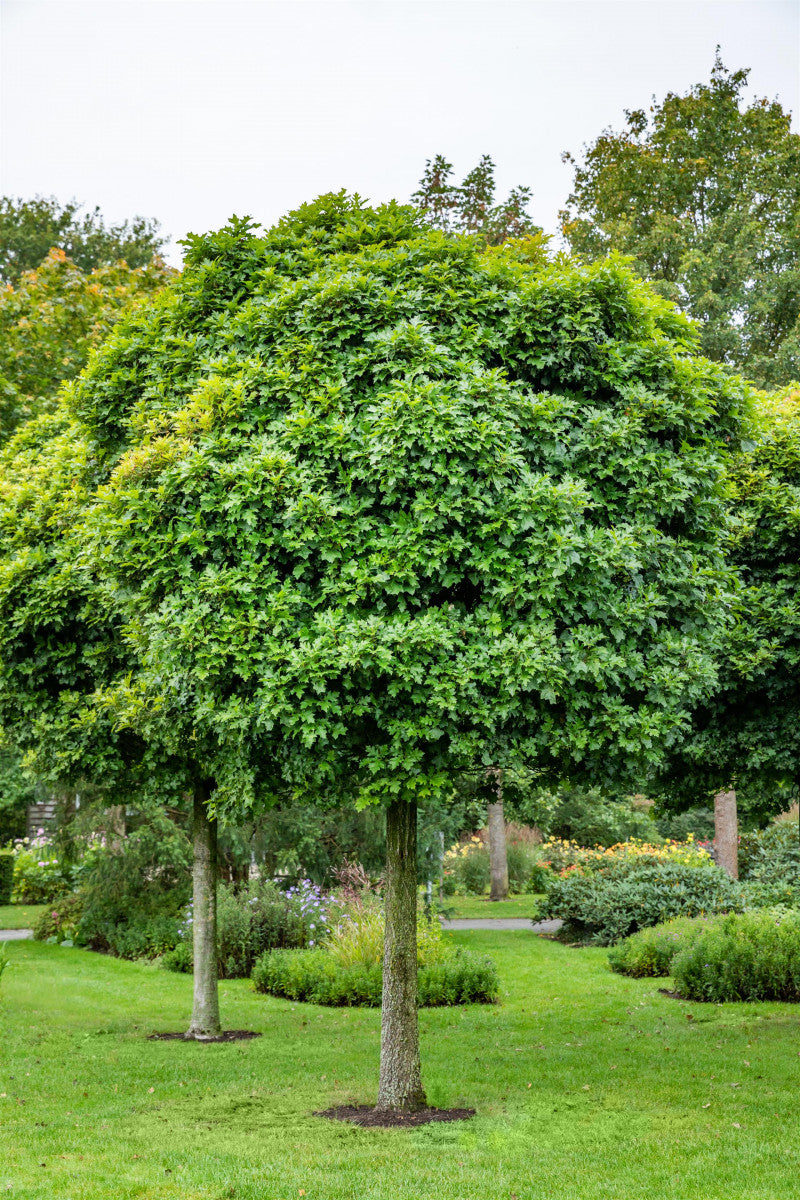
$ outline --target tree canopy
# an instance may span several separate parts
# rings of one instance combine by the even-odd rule
[[[497,246],[510,239],[532,238],[544,245],[541,228],[534,223],[528,211],[532,195],[530,187],[518,186],[512,189],[505,201],[496,203],[495,165],[490,155],[483,155],[475,168],[467,174],[459,186],[452,180],[453,166],[440,154],[427,161],[417,191],[410,197],[433,227],[445,232],[476,235],[489,246]]]
[[[731,503],[734,519],[731,555],[740,577],[736,622],[724,646],[719,687],[694,713],[692,732],[669,759],[658,789],[673,807],[684,807],[729,788],[736,788],[740,808],[763,820],[786,807],[800,782],[800,390],[795,386],[775,395],[763,395],[759,398],[757,437],[735,460]]]
[[[162,250],[166,239],[159,235],[159,224],[155,220],[138,216],[122,223],[106,225],[98,206],[88,212],[80,212],[83,206],[74,200],[61,205],[56,198],[38,196],[28,200],[3,195],[0,199],[0,283],[16,283],[25,272],[37,269],[51,249],[61,250],[81,271],[88,273],[100,267],[113,265],[123,259],[130,268],[144,267]]]
[[[92,348],[101,342],[124,309],[154,294],[174,273],[157,258],[136,269],[120,262],[83,271],[60,248],[50,251],[36,269],[24,272],[14,285],[0,290],[0,440],[4,439],[20,424],[36,415],[55,411],[57,390],[65,381],[76,377],[85,365]]]
[[[654,97],[650,110],[626,111],[627,126],[619,132],[608,129],[586,148],[581,163],[568,153],[563,157],[575,167],[572,193],[561,216],[563,232],[572,250],[591,261],[613,250],[632,256],[636,267],[663,294],[700,322],[701,352],[742,372],[762,386],[782,385],[800,376],[800,136],[790,131],[790,115],[778,102],[759,97],[744,105],[748,70],[727,71],[718,54],[709,82],[696,85],[686,95],[668,94],[660,104]]]

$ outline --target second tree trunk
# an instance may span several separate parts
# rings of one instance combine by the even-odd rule
[[[496,800],[488,805],[488,827],[490,862],[490,901],[507,899],[509,890],[506,836],[503,801],[503,775],[501,769],[496,768],[488,773],[494,778],[496,793]]]
[[[387,812],[387,846],[385,891],[385,931],[381,1025],[380,1075],[377,1109],[382,1112],[398,1110],[413,1111],[425,1107],[426,1099],[421,1080],[417,999],[417,919],[416,804],[398,800],[389,805]]]
[[[193,801],[193,847],[194,851],[193,882],[193,978],[194,987],[192,1020],[186,1037],[202,1040],[216,1036],[221,1032],[218,993],[217,948],[217,821],[209,815],[210,786],[198,784],[195,789]]]

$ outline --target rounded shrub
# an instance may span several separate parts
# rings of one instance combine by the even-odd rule
[[[667,976],[671,974],[672,960],[679,951],[689,944],[717,918],[697,917],[680,917],[655,926],[641,929],[612,947],[609,952],[609,964],[615,972],[637,978]]]
[[[717,1002],[728,1001],[800,1001],[800,914],[794,911],[785,912],[762,910],[729,915],[712,924],[680,949],[672,961],[672,973],[679,993],[688,999]]]
[[[741,910],[744,906],[743,887],[720,870],[642,859],[617,863],[613,868],[603,871],[584,870],[578,867],[551,882],[544,908],[548,917],[563,919],[562,937],[569,940],[591,941],[603,945],[609,945],[641,928],[654,926],[677,916],[698,916]]]

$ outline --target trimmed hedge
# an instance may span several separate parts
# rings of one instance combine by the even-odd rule
[[[14,864],[15,860],[13,854],[0,852],[0,905],[10,905],[13,885]]]
[[[554,878],[544,905],[549,918],[560,918],[565,922],[559,935],[566,940],[580,940],[608,946],[641,928],[657,925],[677,916],[699,916],[743,910],[745,894],[741,885],[716,868],[703,868],[650,860],[617,865],[611,870],[586,872],[577,870],[564,877]]]
[[[382,991],[382,967],[378,965],[342,967],[327,949],[301,950],[276,949],[263,954],[254,966],[252,978],[257,991],[298,1001],[303,1001],[329,1006],[355,1006],[380,1007]],[[418,969],[419,1006],[428,1007],[496,1002],[500,983],[495,966],[489,959],[459,949],[445,957]]]
[[[717,921],[681,949],[672,959],[672,972],[677,989],[687,999],[716,1002],[731,1001],[800,1001],[800,914],[794,911],[780,913],[762,910],[729,915]]]
[[[718,918],[683,918],[674,919],[659,925],[642,929],[621,941],[610,949],[608,957],[610,966],[615,972],[637,978],[670,976],[672,962],[677,953],[688,945]]]

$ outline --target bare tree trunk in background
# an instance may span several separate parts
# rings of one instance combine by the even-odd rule
[[[417,994],[417,873],[416,852],[417,830],[417,805],[396,799],[388,806],[386,817],[385,936],[384,947],[379,1091],[376,1108],[378,1112],[414,1111],[427,1106],[421,1079]]]
[[[487,774],[494,777],[496,788],[496,800],[488,805],[488,826],[490,861],[490,875],[491,879],[490,900],[494,901],[506,899],[508,895],[508,867],[505,824],[503,802],[503,774],[501,768],[492,768]]]
[[[715,797],[714,811],[715,823],[715,854],[717,865],[721,866],[732,878],[738,879],[738,828],[736,792],[731,790],[718,793]]]
[[[194,958],[193,977],[194,987],[192,1020],[186,1036],[202,1041],[217,1036],[221,1031],[219,1009],[217,967],[217,820],[209,815],[208,804],[211,790],[207,782],[195,784],[193,803],[193,952]]]

